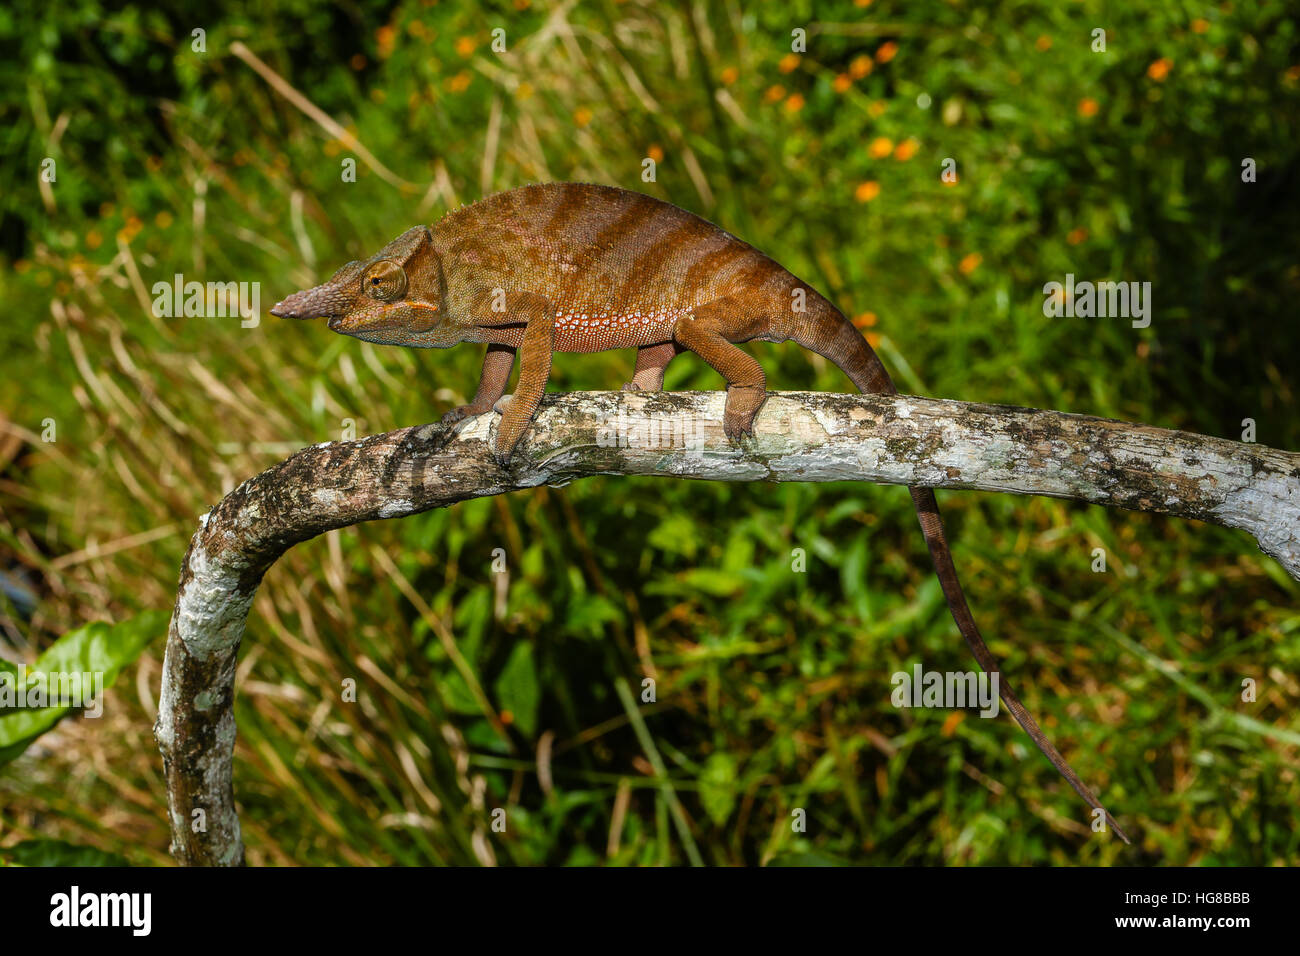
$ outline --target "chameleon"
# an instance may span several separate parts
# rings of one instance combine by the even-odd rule
[[[763,368],[739,343],[791,341],[832,361],[862,393],[898,394],[882,362],[858,329],[828,299],[759,250],[703,218],[663,200],[623,188],[583,183],[546,183],[514,188],[459,208],[432,225],[412,227],[368,259],[346,263],[324,284],[290,295],[270,310],[281,318],[326,319],[330,330],[373,343],[420,348],[447,348],[466,341],[486,345],[480,380],[470,403],[450,409],[441,421],[452,423],[496,409],[501,413],[492,454],[505,465],[538,408],[550,375],[553,353],[637,349],[634,370],[625,390],[661,391],[667,365],[683,351],[693,352],[726,380],[723,432],[733,444],[750,435],[767,393]],[[1002,702],[1050,763],[1126,844],[1130,839],[1049,740],[1004,679],[977,626],[961,587],[933,489],[910,487],[911,496],[948,608],[978,664],[997,684]],[[521,365],[514,393],[504,396],[517,356]]]

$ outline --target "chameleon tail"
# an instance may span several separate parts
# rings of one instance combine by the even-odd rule
[[[958,577],[934,492],[928,488],[910,487],[913,502],[936,572],[953,618],[977,662],[987,674],[997,676],[999,694],[1006,707],[1044,755],[1084,801],[1104,814],[1108,824],[1125,843],[1131,843],[1129,837],[1064,759],[1011,690],[983,639],[971,613]],[[824,309],[788,330],[789,338],[836,363],[863,393],[897,394],[897,390],[879,358],[860,333],[838,310],[826,303]]]

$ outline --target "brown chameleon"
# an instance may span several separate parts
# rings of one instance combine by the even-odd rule
[[[587,184],[559,183],[526,186],[498,194],[452,212],[431,227],[414,226],[368,260],[348,263],[323,285],[291,295],[271,310],[272,315],[299,319],[327,318],[331,330],[371,342],[421,348],[446,348],[465,341],[487,344],[481,378],[472,402],[447,412],[444,422],[491,411],[503,397],[518,352],[521,358],[517,387],[504,407],[496,438],[495,456],[504,464],[536,412],[548,381],[553,353],[638,348],[630,389],[660,391],[668,363],[684,350],[694,352],[727,381],[723,431],[734,442],[749,434],[767,393],[762,366],[735,343],[793,341],[835,363],[863,393],[897,393],[881,361],[857,329],[828,300],[763,253],[707,221],[667,202],[620,188]],[[981,668],[998,679],[999,693],[1007,708],[1069,784],[1128,843],[1128,837],[1066,762],[1007,686],[973,619],[961,588],[932,489],[909,489],[950,611]]]

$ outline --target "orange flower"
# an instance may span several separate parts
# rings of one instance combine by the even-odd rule
[[[1089,234],[1087,229],[1079,227],[1070,231],[1067,236],[1067,242],[1072,245],[1077,245],[1083,242],[1087,239]]]
[[[455,49],[457,54],[463,58],[468,58],[473,54],[476,48],[475,40],[469,36],[460,36],[455,42]]]
[[[919,149],[919,142],[912,138],[900,142],[894,151],[894,158],[899,161],[906,161],[913,157]]]
[[[852,81],[848,74],[842,73],[836,76],[833,82],[833,88],[836,93],[844,94],[852,87]]]
[[[102,243],[103,239],[101,234],[95,229],[88,231],[85,237],[86,247],[92,250],[97,249]]]
[[[1044,35],[1040,35],[1037,39],[1035,44],[1037,49],[1044,52],[1050,49],[1053,41],[1050,36]]]
[[[850,74],[856,79],[862,78],[870,74],[874,67],[872,59],[867,55],[863,54],[856,57],[851,61],[849,68]]]
[[[738,70],[734,67],[727,67],[722,70],[719,76],[721,83],[726,86],[732,85],[738,78]]]
[[[360,71],[367,65],[367,59],[362,53],[356,53],[350,58],[349,65],[355,71]]]
[[[873,158],[882,158],[888,156],[893,150],[893,143],[890,139],[883,137],[878,137],[869,145],[869,155]]]
[[[573,118],[577,126],[584,127],[590,123],[593,117],[592,111],[586,107],[580,107],[574,111]]]
[[[774,103],[784,98],[786,94],[784,86],[777,84],[768,88],[764,94],[764,101],[768,103]]]
[[[880,193],[880,186],[878,182],[874,181],[864,181],[858,185],[855,191],[855,197],[858,202],[868,202],[874,200]]]
[[[376,44],[381,58],[386,58],[392,53],[396,40],[396,31],[394,27],[390,25],[384,25],[376,29]]]
[[[657,163],[662,161],[664,157],[663,149],[656,143],[649,146],[647,150],[647,156]]]
[[[890,62],[897,54],[899,48],[897,43],[893,41],[887,41],[876,51],[876,61],[882,64]]]
[[[867,342],[872,349],[878,349],[881,342],[881,335],[875,332],[871,332],[866,335]]]
[[[877,323],[877,315],[873,312],[866,312],[854,317],[852,321],[855,327],[862,329],[874,327]]]
[[[1099,106],[1098,102],[1094,98],[1086,97],[1079,101],[1078,106],[1078,112],[1080,116],[1087,117],[1092,117],[1098,112]]]
[[[872,102],[868,109],[869,114],[874,118],[880,117],[887,109],[887,104],[884,100]]]
[[[1168,75],[1173,65],[1170,59],[1162,57],[1153,62],[1148,68],[1147,75],[1153,80],[1157,82],[1162,82]]]
[[[982,262],[982,256],[977,253],[970,253],[961,260],[959,264],[959,268],[962,273],[968,275],[972,273]]]
[[[784,105],[787,112],[794,113],[802,109],[805,101],[801,94],[795,93],[790,96],[786,101]]]
[[[873,0],[855,0],[855,6],[860,8],[864,8],[870,6]]]
[[[789,52],[779,61],[778,66],[780,72],[788,74],[797,68],[801,59],[797,53]]]
[[[456,93],[464,92],[470,84],[471,78],[470,74],[463,70],[446,81],[446,85],[451,92]]]
[[[1203,34],[1208,31],[1210,24],[1205,18],[1197,18],[1192,21],[1190,25],[1193,32],[1197,34]]]

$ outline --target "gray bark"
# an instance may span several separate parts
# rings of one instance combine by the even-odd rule
[[[757,420],[755,438],[739,449],[726,443],[722,430],[723,393],[590,392],[549,395],[506,468],[493,461],[489,444],[500,416],[492,412],[451,427],[424,424],[354,441],[312,445],[237,487],[203,518],[184,560],[168,639],[156,735],[164,760],[175,858],[185,865],[239,865],[244,861],[231,773],[235,734],[232,704],[236,658],[249,609],[263,574],[289,547],[327,531],[375,519],[406,516],[471,498],[597,475],[647,475],[729,481],[866,481],[1042,495],[1203,520],[1247,532],[1300,581],[1300,455],[1253,444],[1057,412],[916,398],[822,393],[772,393]]]

